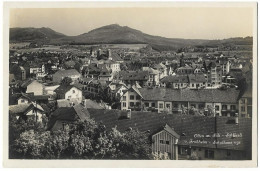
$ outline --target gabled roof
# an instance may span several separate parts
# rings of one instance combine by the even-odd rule
[[[149,112],[143,112],[131,111],[131,119],[118,119],[122,114],[120,110],[105,110],[89,109],[90,117],[97,122],[102,122],[106,127],[108,131],[115,127],[121,132],[123,132],[130,128],[137,129],[142,132],[149,131],[153,135],[158,132],[158,129],[162,128],[162,126],[167,124],[169,127],[164,128],[170,132],[170,128],[174,128],[174,130],[180,137],[178,144],[181,145],[212,148],[217,148],[237,150],[246,150],[251,147],[252,131],[252,120],[249,118],[238,118],[239,122],[237,125],[229,123],[228,121],[235,118],[229,117],[211,117],[201,116],[183,115],[161,114]],[[239,134],[242,133],[242,137],[236,138],[231,138],[226,136],[222,136],[221,138],[210,137],[210,138],[203,137],[199,138],[194,138],[194,134],[209,135],[213,135],[214,133],[218,133],[222,135],[226,135],[231,132]],[[239,141],[242,143],[238,145],[229,144],[224,145],[215,145],[212,143],[216,140],[217,141]],[[191,140],[207,141],[209,143],[198,143],[200,142],[189,143],[190,139]]]
[[[160,129],[158,129],[158,133],[164,130],[166,131],[173,136],[177,138],[180,138],[180,135],[177,133],[166,123],[164,126],[160,127]]]
[[[77,104],[79,105],[75,105],[72,107],[62,107],[55,110],[53,114],[52,114],[48,123],[47,129],[52,129],[52,128],[56,122],[56,121],[60,120],[62,121],[73,122],[79,119],[83,121],[88,118],[89,118],[89,113],[87,109],[81,104]]]
[[[64,94],[70,90],[70,89],[74,87],[80,90],[81,90],[78,86],[74,85],[63,85],[59,86],[57,89],[53,90],[58,94]]]
[[[17,115],[21,114],[25,114],[30,110],[34,108],[34,105],[30,103],[26,104],[12,105],[9,106],[9,110],[10,114],[17,114]]]
[[[144,100],[149,100],[153,101],[157,100],[166,101],[173,101],[194,102],[213,102],[218,103],[216,102],[223,103],[237,103],[238,98],[239,94],[239,91],[234,89],[221,90],[219,89],[202,89],[198,90],[186,89],[180,89],[160,88],[155,88],[151,89],[147,88],[140,88],[139,90]]]
[[[54,75],[55,75],[61,78],[64,77],[66,77],[74,75],[80,75],[80,74],[77,70],[73,69],[68,69],[70,70],[61,70],[57,71]]]
[[[188,83],[188,79],[187,75],[169,75],[171,76],[167,76],[161,79],[161,82],[164,83]]]
[[[125,80],[129,80],[138,81],[148,80],[149,76],[149,72],[147,71],[119,71],[118,75],[119,79]]]

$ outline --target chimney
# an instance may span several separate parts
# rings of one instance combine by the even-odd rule
[[[239,123],[238,117],[238,113],[235,113],[235,124],[238,125]]]

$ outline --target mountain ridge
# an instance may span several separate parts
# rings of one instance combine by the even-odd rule
[[[76,36],[68,36],[64,34],[55,31],[49,28],[44,27],[40,28],[31,28],[33,27],[23,28],[10,28],[10,41],[25,41],[42,40],[40,39],[46,40],[51,44],[141,44],[139,43],[151,45],[153,49],[158,50],[174,50],[188,46],[211,45],[217,45],[223,43],[234,43],[250,45],[252,44],[252,37],[241,38],[241,37],[225,39],[218,40],[198,39],[193,39],[171,38],[167,38],[160,36],[156,36],[147,34],[135,29],[131,28],[127,26],[121,26],[117,24],[112,24],[104,26],[89,31]],[[18,31],[23,29],[25,31]],[[19,37],[19,39],[16,38]]]

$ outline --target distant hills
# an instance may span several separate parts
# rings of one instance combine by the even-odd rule
[[[59,38],[67,36],[65,35],[57,32],[49,28],[41,27],[43,28],[10,28],[10,38],[9,36],[10,41],[29,41],[46,40],[56,39]]]
[[[214,40],[192,39],[186,39],[168,38],[157,36],[150,35],[126,26],[121,26],[116,24],[112,24],[95,29],[77,36],[67,36],[61,33],[59,33],[49,28],[10,28],[10,42],[17,41],[46,41],[51,44],[149,44],[153,49],[158,50],[175,50],[179,48],[190,46],[217,46],[221,44],[225,44],[252,45],[253,41],[252,37],[240,38],[233,38],[221,40]]]

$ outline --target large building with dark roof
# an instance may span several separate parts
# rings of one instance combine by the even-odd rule
[[[156,88],[142,88],[138,89],[129,89],[121,98],[121,103],[125,110],[129,109],[134,110],[142,110],[155,111],[159,113],[166,111],[170,113],[178,113],[182,112],[183,107],[190,109],[192,107],[207,113],[209,107],[214,109],[214,113],[218,116],[235,116],[236,113],[238,113],[238,103],[239,91],[235,89],[222,90],[218,89],[202,89],[198,90],[186,89],[157,88]]]

